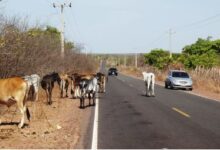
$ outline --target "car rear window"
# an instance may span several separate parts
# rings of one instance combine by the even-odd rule
[[[173,72],[172,75],[172,77],[187,78],[189,78],[189,75],[185,72]]]
[[[118,70],[115,68],[110,68],[109,70],[114,71]]]

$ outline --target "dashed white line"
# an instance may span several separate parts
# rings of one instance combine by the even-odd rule
[[[99,104],[99,100],[100,99],[96,98],[96,102],[95,111],[94,118],[93,129],[92,144],[91,149],[98,149],[98,118]]]

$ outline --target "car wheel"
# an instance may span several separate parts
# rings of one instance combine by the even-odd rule
[[[174,88],[171,82],[170,84],[170,89],[174,89]]]
[[[167,83],[165,81],[165,87],[167,90],[168,86]]]
[[[193,89],[194,88],[189,88],[189,91],[192,91]]]

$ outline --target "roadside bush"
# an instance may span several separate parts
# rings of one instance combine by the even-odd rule
[[[149,53],[144,55],[145,57],[145,63],[146,63],[155,67],[159,69],[163,69],[168,68],[169,64],[171,64],[172,60],[171,58],[170,60],[169,52],[162,49],[155,49],[153,50]]]
[[[22,22],[15,18],[7,20],[5,18],[1,19],[0,32],[0,77],[4,78],[12,76],[24,75],[36,73],[40,74],[41,76],[45,74],[53,71],[62,72],[68,72],[85,71],[95,72],[97,64],[90,56],[86,56],[80,52],[78,47],[74,45],[74,43],[69,42],[65,42],[65,57],[63,60],[60,56],[60,35],[59,31],[55,28],[49,26],[45,29],[38,27],[28,28],[26,23]]]

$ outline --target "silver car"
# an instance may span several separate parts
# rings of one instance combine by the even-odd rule
[[[188,74],[187,72],[178,70],[170,70],[168,74],[168,76],[165,81],[165,88],[169,88],[168,87],[172,89],[176,88],[187,89],[192,90],[193,88],[193,82],[191,78]]]

